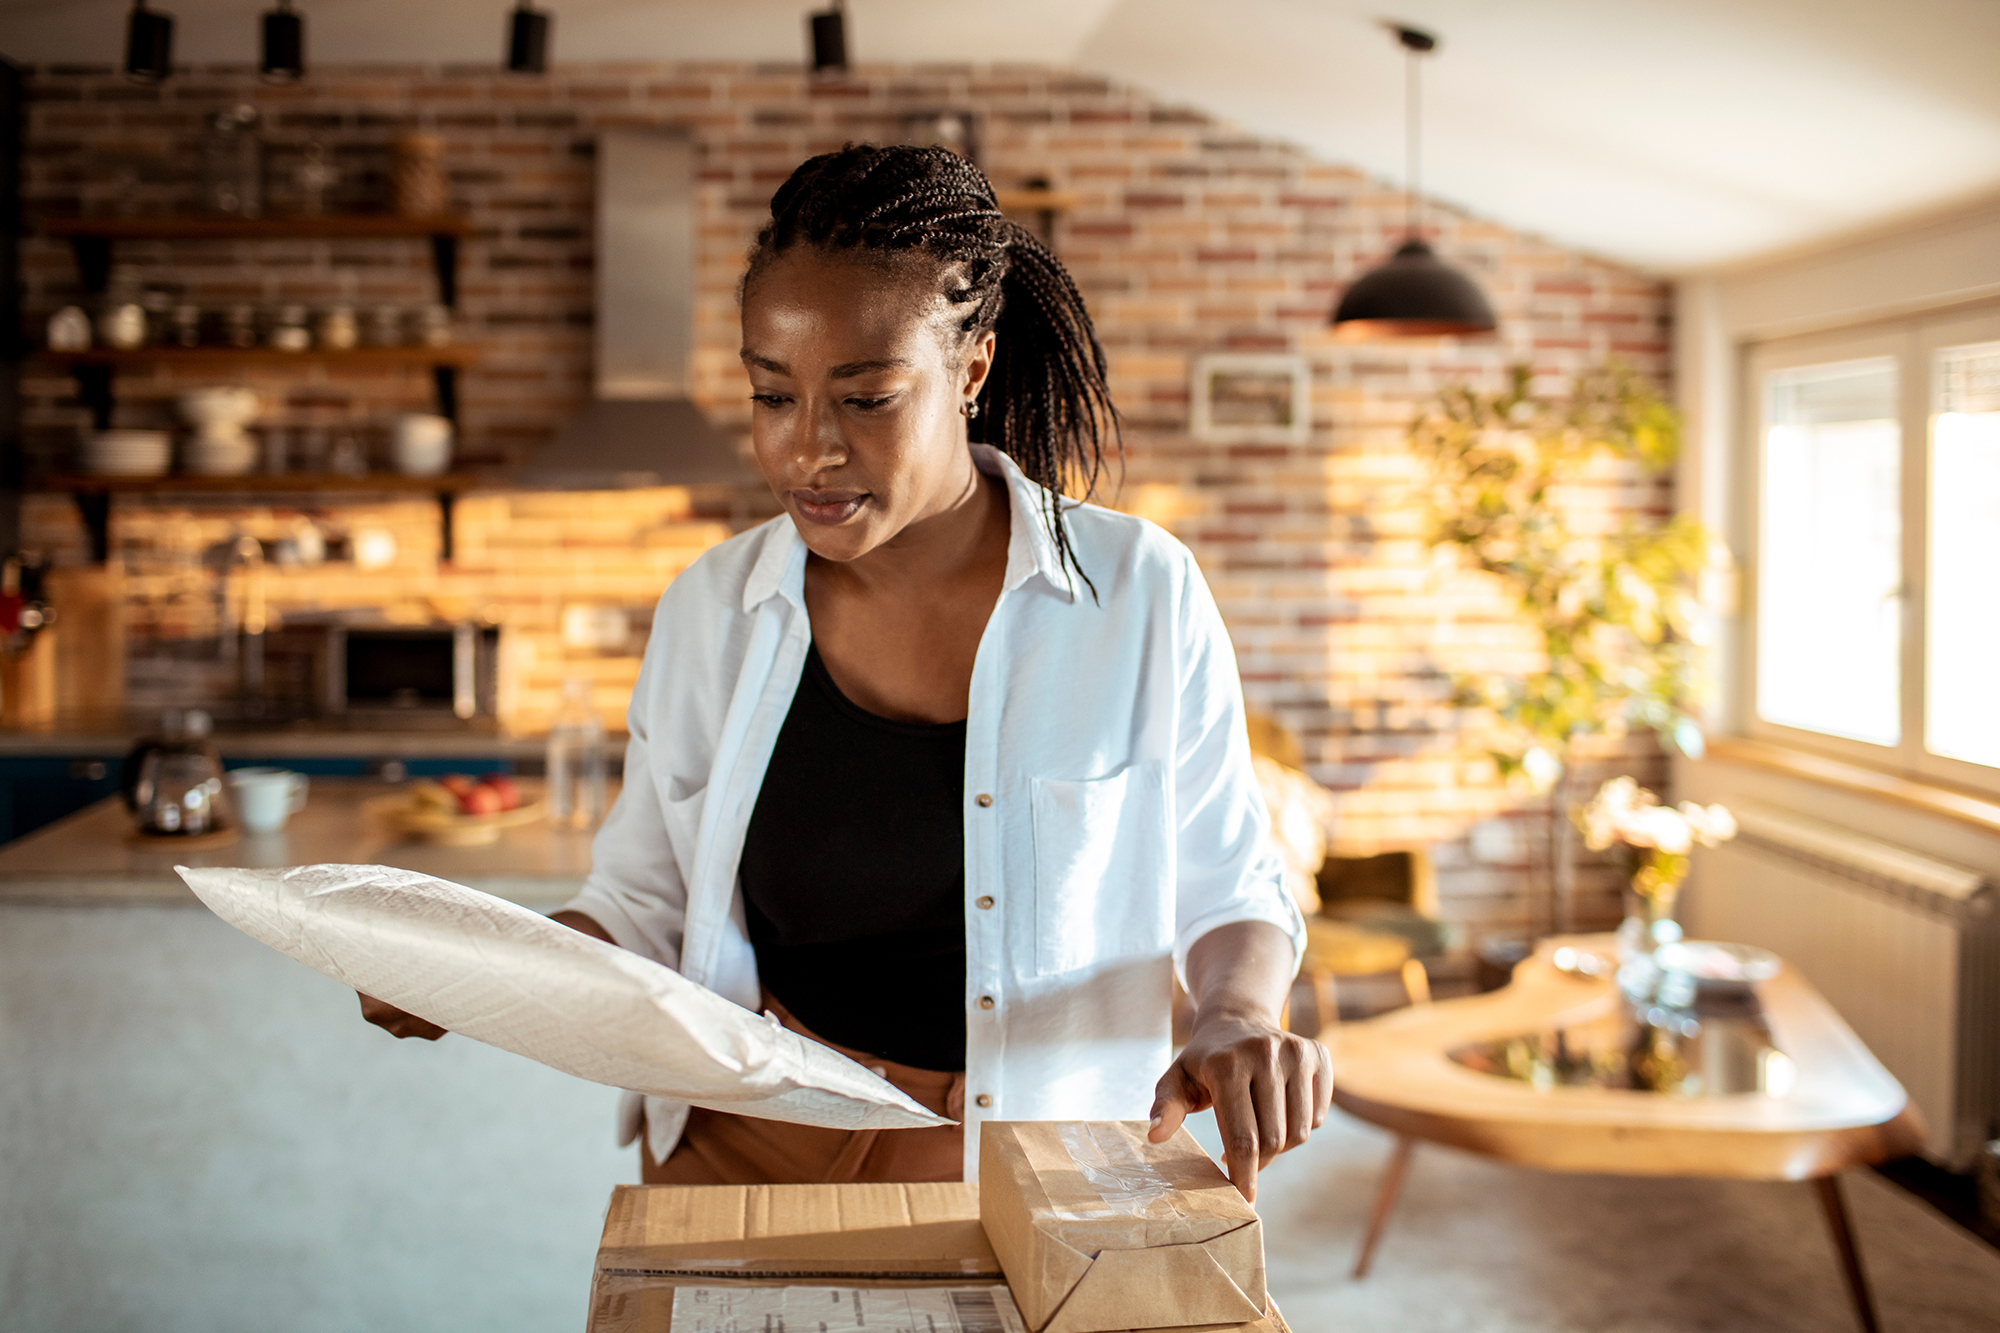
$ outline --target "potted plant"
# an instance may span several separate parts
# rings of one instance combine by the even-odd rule
[[[1648,380],[1615,363],[1579,374],[1563,397],[1538,393],[1529,367],[1516,365],[1497,393],[1461,386],[1445,390],[1411,422],[1408,441],[1429,472],[1433,546],[1455,547],[1464,563],[1498,582],[1538,641],[1542,667],[1524,674],[1462,673],[1454,677],[1456,703],[1482,709],[1497,725],[1488,749],[1503,776],[1525,778],[1547,803],[1548,928],[1573,928],[1575,845],[1569,810],[1581,794],[1578,758],[1591,740],[1649,728],[1664,746],[1698,757],[1703,739],[1696,718],[1707,626],[1697,595],[1699,577],[1720,549],[1694,519],[1638,514],[1611,530],[1588,523],[1564,490],[1604,459],[1623,460],[1647,483],[1664,475],[1679,450],[1678,417]]]

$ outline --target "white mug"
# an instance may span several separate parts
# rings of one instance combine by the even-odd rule
[[[392,444],[393,460],[397,471],[410,476],[434,476],[445,472],[451,464],[454,428],[447,418],[434,414],[408,413],[397,417],[394,424]]]
[[[252,833],[274,832],[283,829],[290,815],[304,808],[309,785],[306,775],[277,768],[258,767],[230,770],[227,776],[238,814],[245,830]]]

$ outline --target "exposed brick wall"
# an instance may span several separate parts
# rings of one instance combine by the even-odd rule
[[[867,67],[845,82],[815,84],[790,67],[631,64],[564,68],[538,81],[423,66],[322,69],[298,87],[268,88],[242,68],[191,71],[158,89],[135,88],[100,70],[34,72],[26,203],[31,214],[186,208],[200,114],[240,98],[261,106],[274,139],[323,138],[346,173],[335,203],[352,208],[381,199],[389,138],[417,126],[446,136],[456,201],[475,221],[462,280],[462,333],[486,354],[463,388],[467,452],[502,459],[536,443],[587,391],[590,308],[590,134],[600,126],[641,123],[684,126],[699,146],[701,249],[694,392],[720,422],[741,431],[748,416],[736,353],[735,284],[771,191],[802,157],[852,139],[899,139],[906,112],[952,106],[980,112],[982,164],[1003,188],[1040,176],[1082,198],[1053,234],[1097,314],[1128,433],[1125,503],[1166,520],[1199,556],[1232,630],[1249,700],[1301,734],[1311,771],[1340,795],[1343,850],[1434,845],[1447,909],[1483,930],[1520,917],[1522,866],[1470,860],[1466,829],[1528,800],[1496,786],[1475,729],[1447,708],[1449,670],[1531,661],[1494,594],[1426,550],[1420,479],[1403,444],[1402,429],[1425,396],[1458,380],[1495,382],[1508,362],[1525,359],[1552,382],[1612,354],[1664,378],[1668,292],[1649,277],[1433,204],[1429,216],[1441,252],[1481,281],[1502,318],[1496,339],[1351,346],[1332,342],[1324,323],[1343,286],[1399,240],[1404,200],[1387,185],[1096,78],[1047,68]],[[133,254],[186,282],[191,300],[421,301],[430,288],[417,242],[260,247],[172,245]],[[1186,432],[1190,358],[1207,350],[1292,350],[1312,359],[1315,425],[1309,445],[1220,447],[1195,443]],[[411,378],[271,383],[290,418],[370,420],[421,401],[426,387]],[[1612,471],[1578,480],[1577,503],[1607,525],[1636,509],[1664,509],[1668,496]],[[75,293],[65,249],[32,239],[23,254],[34,323]],[[78,418],[60,376],[30,374],[31,420],[45,449]],[[164,379],[130,385],[133,424],[160,410],[145,399],[176,387]],[[37,536],[61,544],[67,515],[46,503],[35,508]],[[1602,876],[1589,882],[1584,915],[1601,921],[1613,910]],[[1652,777],[1656,761],[1634,741],[1612,752]],[[645,565],[640,582],[671,572]]]

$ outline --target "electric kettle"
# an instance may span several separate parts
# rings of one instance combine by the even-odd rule
[[[122,784],[123,796],[142,833],[151,836],[189,836],[216,832],[235,827],[236,819],[227,794],[220,755],[208,737],[213,725],[208,714],[200,710],[169,710],[162,716],[162,736],[139,741],[125,761]]]

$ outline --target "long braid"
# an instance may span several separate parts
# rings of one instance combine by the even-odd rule
[[[1076,558],[1059,496],[1093,496],[1106,468],[1106,453],[1121,453],[1120,422],[1108,392],[1106,358],[1082,298],[1064,265],[1033,234],[1001,213],[991,184],[977,168],[945,148],[851,146],[804,162],[772,197],[771,219],[756,237],[745,287],[767,261],[801,244],[831,252],[854,250],[882,256],[925,257],[935,264],[948,303],[965,309],[956,326],[961,338],[996,332],[995,359],[981,393],[983,439],[999,448],[1049,494],[1043,517],[1062,561],[1096,592]]]

